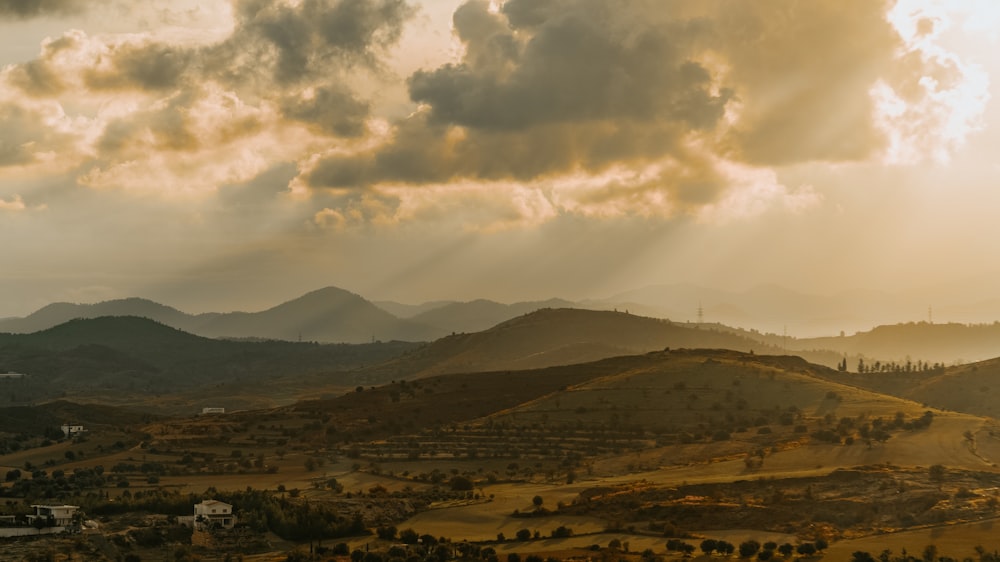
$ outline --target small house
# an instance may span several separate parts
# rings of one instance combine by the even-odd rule
[[[206,500],[194,505],[194,521],[196,528],[205,529],[209,529],[218,527],[226,529],[232,529],[235,524],[235,518],[233,512],[232,505],[212,499]]]
[[[69,438],[76,434],[83,433],[85,430],[83,425],[75,425],[65,424],[60,427],[66,438]]]
[[[79,507],[70,505],[32,505],[35,514],[26,516],[30,524],[40,517],[51,521],[53,526],[63,527],[72,525],[74,517]]]

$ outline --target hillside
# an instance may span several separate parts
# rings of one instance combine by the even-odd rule
[[[120,426],[148,423],[156,417],[146,413],[140,413],[126,409],[94,404],[82,404],[60,400],[34,406],[17,406],[0,408],[0,427],[4,433],[24,433],[34,435],[41,434],[44,428],[56,428],[65,423],[80,424],[91,430],[99,427]]]
[[[592,361],[617,355],[625,355],[678,347],[722,348],[740,351],[762,351],[768,347],[750,339],[722,331],[692,328],[662,320],[619,312],[572,309],[543,309],[511,320],[481,332],[448,336],[394,361],[365,370],[371,382],[462,372],[528,369]]]
[[[231,407],[274,404],[276,400],[291,400],[300,390],[301,381],[320,376],[326,384],[344,383],[350,371],[390,359],[414,348],[414,344],[396,342],[361,344],[320,344],[274,341],[245,341],[215,340],[186,333],[145,318],[127,317],[102,317],[76,320],[33,334],[0,334],[0,372],[10,371],[28,374],[27,378],[0,382],[13,404],[26,404],[70,395],[92,402],[125,405],[142,405],[145,411],[189,410],[205,401],[215,406],[220,400]],[[265,381],[274,386],[261,393],[256,384]],[[151,400],[162,395],[168,403]]]
[[[1000,417],[1000,357],[979,362],[926,370],[928,371],[864,373],[833,373],[827,375],[830,379],[879,392],[893,395],[919,402],[938,408],[982,416]]]

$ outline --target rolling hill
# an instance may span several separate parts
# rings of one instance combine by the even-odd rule
[[[618,355],[628,355],[673,347],[725,348],[740,351],[764,351],[767,347],[751,339],[723,331],[698,329],[662,320],[618,312],[575,309],[543,309],[508,321],[481,332],[448,336],[396,360],[365,370],[369,382],[463,372],[529,369],[592,361]]]
[[[475,332],[482,331],[509,320],[544,308],[554,308],[575,307],[574,303],[560,299],[552,299],[544,301],[521,302],[510,304],[504,304],[484,299],[480,299],[468,302],[451,303],[423,312],[412,317],[413,321],[426,325],[435,327],[447,332]]]
[[[2,382],[13,404],[26,404],[70,395],[92,402],[124,405],[137,404],[158,411],[166,407],[151,402],[149,397],[167,395],[177,399],[170,408],[190,408],[201,400],[223,397],[230,403],[241,402],[236,395],[252,397],[251,403],[277,399],[295,388],[294,380],[322,375],[322,380],[334,385],[347,372],[392,358],[414,348],[416,344],[397,342],[358,344],[320,344],[277,341],[240,341],[211,339],[190,334],[145,318],[129,317],[101,317],[92,319],[78,319],[33,334],[0,334],[0,372],[10,371],[28,374],[27,378]],[[257,388],[263,381],[275,386],[262,393]]]

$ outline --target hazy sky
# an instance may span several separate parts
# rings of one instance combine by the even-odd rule
[[[919,290],[943,300],[995,297],[1000,121],[996,105],[1000,5],[991,0],[831,0],[747,2],[740,0],[296,0],[168,1],[0,0],[0,316],[24,315],[51,301],[87,302],[141,295],[190,311],[264,308],[321,286],[336,285],[372,298],[411,301],[484,297],[500,300],[601,297],[649,284],[686,282],[734,290],[772,282],[805,292],[831,294],[850,289]]]

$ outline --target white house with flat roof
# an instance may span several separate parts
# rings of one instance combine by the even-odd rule
[[[54,526],[63,527],[72,525],[74,516],[79,509],[79,506],[65,505],[32,505],[35,514],[27,516],[29,523],[33,523],[35,519],[40,518],[51,519]]]
[[[194,505],[194,518],[195,528],[208,529],[219,527],[227,529],[232,529],[235,524],[235,519],[232,505],[213,499],[209,499]]]

